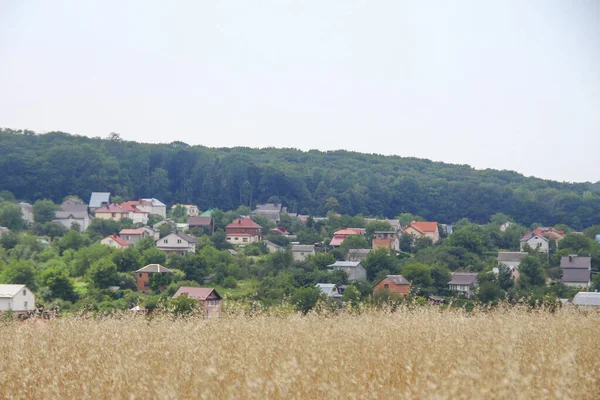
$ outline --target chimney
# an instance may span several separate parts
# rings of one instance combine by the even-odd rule
[[[572,262],[573,258],[573,256],[571,255],[569,255],[569,262]]]

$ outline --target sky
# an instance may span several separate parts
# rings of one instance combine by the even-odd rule
[[[79,135],[106,137],[114,131],[127,140],[160,143],[178,141],[214,147],[286,147],[327,150],[346,149],[361,152],[424,158],[482,168],[509,169],[531,176],[564,181],[600,181],[600,0],[405,1],[401,0],[340,1],[326,0],[117,1],[1,0],[0,5],[0,127],[47,132],[57,130]]]

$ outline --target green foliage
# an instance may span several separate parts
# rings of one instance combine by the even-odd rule
[[[340,248],[345,255],[348,255],[348,250],[353,249],[364,249],[371,248],[371,244],[363,237],[360,235],[351,235],[344,239],[344,240],[340,247]]]
[[[0,244],[4,249],[9,250],[13,248],[19,244],[19,235],[15,232],[11,231],[2,235],[0,235]]]
[[[360,304],[361,298],[361,294],[359,290],[354,286],[348,286],[344,292],[342,296],[342,301],[348,303],[351,307],[355,308],[356,307]]]
[[[496,302],[504,298],[505,292],[496,284],[492,282],[485,282],[480,284],[477,290],[477,299],[484,303],[484,304]]]
[[[333,264],[336,262],[336,258],[332,255],[328,253],[317,253],[314,255],[309,257],[309,261],[313,264],[319,269],[324,269],[329,265]]]
[[[145,250],[141,253],[142,257],[142,264],[146,265],[151,264],[159,264],[164,265],[166,262],[166,256],[164,252],[154,247]]]
[[[55,214],[59,207],[50,200],[37,200],[33,205],[33,211],[34,221],[39,224],[42,224],[50,222],[55,219]]]
[[[319,301],[325,301],[326,297],[324,293],[318,288],[314,287],[305,287],[297,290],[292,297],[291,301],[295,306],[297,310],[305,314],[312,310]]]
[[[232,289],[237,287],[238,286],[235,277],[231,276],[227,276],[223,281],[222,285],[224,288],[228,288]]]
[[[59,250],[61,254],[67,249],[78,250],[83,247],[89,244],[89,239],[85,236],[79,232],[75,230],[68,230],[63,237],[58,240],[57,245]]]
[[[25,223],[23,219],[23,215],[19,207],[15,205],[8,202],[0,202],[0,226],[4,226],[13,231],[21,230],[25,228]]]
[[[428,266],[424,264],[415,262],[410,262],[412,263],[407,264],[402,267],[402,274],[408,281],[412,283],[413,287],[418,287],[425,288],[433,285],[434,282],[432,277]]]
[[[74,287],[69,277],[68,271],[65,267],[57,266],[50,267],[42,271],[39,276],[40,285],[49,289],[51,294],[50,298],[59,298],[68,301],[74,302],[77,300],[77,296],[74,290]]]
[[[11,261],[0,273],[0,282],[7,284],[24,284],[32,290],[36,290],[37,286],[36,281],[36,273],[34,263],[30,261]]]
[[[115,251],[112,258],[113,261],[121,272],[131,272],[143,267],[142,262],[142,256],[138,249],[134,246],[129,246],[127,248]]]
[[[382,275],[395,274],[399,273],[400,267],[399,262],[395,255],[387,249],[383,248],[379,248],[371,251],[362,263],[367,271],[367,278],[372,281],[377,277]]]
[[[199,307],[198,301],[185,295],[181,295],[170,299],[168,302],[168,309],[176,316],[184,316],[192,313],[195,309]]]
[[[118,269],[114,262],[108,258],[104,258],[93,263],[87,272],[86,275],[90,284],[99,289],[104,289],[119,283],[119,276]]]
[[[520,276],[519,283],[521,287],[525,287],[528,285],[540,286],[545,284],[545,273],[544,268],[542,263],[537,256],[528,255],[521,262],[519,266]]]

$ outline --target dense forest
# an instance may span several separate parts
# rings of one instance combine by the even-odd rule
[[[59,203],[66,195],[77,195],[86,200],[92,191],[108,191],[123,198],[156,197],[167,203],[193,203],[204,209],[215,207],[227,210],[262,202],[283,202],[292,211],[304,214],[324,215],[331,210],[351,215],[394,217],[403,212],[420,215],[429,220],[450,223],[466,218],[476,223],[485,223],[493,214],[502,213],[512,216],[517,222],[528,226],[537,222],[546,225],[567,224],[578,231],[600,222],[600,183],[564,183],[523,176],[513,171],[476,170],[466,165],[454,165],[421,159],[358,153],[346,151],[301,151],[294,149],[209,148],[202,146],[192,146],[176,141],[169,144],[149,144],[123,141],[118,134],[112,134],[106,139],[78,136],[60,132],[42,133],[2,129],[0,135],[0,190],[10,191],[19,199],[30,201],[47,198]]]

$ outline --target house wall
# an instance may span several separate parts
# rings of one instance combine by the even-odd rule
[[[229,234],[228,232],[227,236],[226,241],[233,244],[245,244],[262,241],[260,240],[262,239],[258,236],[252,236],[233,234]]]
[[[226,232],[228,236],[232,236],[238,234],[248,234],[248,235],[261,237],[262,233],[260,228],[259,228],[237,227],[226,227]]]
[[[467,298],[470,298],[472,294],[472,291],[473,287],[469,285],[453,285],[455,284],[449,285],[449,287],[450,290],[454,290],[459,292],[463,292]]]
[[[220,299],[213,293],[203,302],[204,308],[206,312],[206,316],[209,318],[215,318],[221,316],[222,304],[222,300]]]
[[[166,252],[171,251],[175,252],[180,251],[195,252],[195,244],[189,242],[185,240],[174,234],[170,234],[156,242],[156,246],[161,250]]]
[[[433,243],[435,243],[440,240],[438,228],[433,232],[426,232],[423,234],[419,231],[415,229],[411,226],[410,226],[405,229],[404,233],[407,233],[417,237],[425,236],[431,238]]]
[[[117,212],[119,213],[97,213],[95,214],[95,218],[107,220],[114,220],[118,221],[129,217],[128,213],[121,213]]]
[[[35,297],[31,291],[27,288],[22,289],[11,298],[0,298],[0,311],[29,311],[35,309]],[[22,292],[25,291],[25,294]]]
[[[151,215],[157,215],[163,218],[163,219],[166,218],[166,206],[154,206],[150,203],[144,204],[143,205],[142,203],[135,206],[140,210],[148,212]]]
[[[149,284],[149,280],[150,274],[147,272],[137,272],[136,274],[137,286],[137,290],[143,292],[147,292],[151,291],[150,285]]]
[[[129,218],[135,223],[146,224],[148,220],[148,214],[144,213],[129,212]]]
[[[143,238],[149,236],[147,233],[143,233],[145,234],[137,235],[133,235],[129,234],[120,235],[120,237],[128,243],[128,244],[133,245]]]
[[[542,237],[538,235],[531,237],[528,241],[524,242],[521,242],[521,251],[523,251],[525,243],[529,244],[529,246],[533,249],[538,249],[538,251],[548,253],[549,251],[549,242]]]
[[[122,246],[111,238],[109,237],[105,237],[107,238],[103,238],[100,242],[101,244],[106,245],[120,249],[123,247],[124,246]]]
[[[366,269],[361,265],[356,266],[358,267],[333,267],[333,269],[340,270],[342,270],[347,273],[348,276],[350,281],[359,280],[366,280],[367,278],[366,273]]]
[[[55,219],[54,222],[58,222],[64,226],[68,229],[70,229],[72,225],[73,222],[77,223],[80,227],[80,232],[86,231],[89,225],[90,221],[89,217],[84,219],[74,218],[69,218],[67,219]]]
[[[579,287],[581,288],[590,286],[590,282],[586,283],[580,282],[565,282],[563,281],[562,283],[567,286],[574,287]]]
[[[408,295],[410,291],[410,285],[398,285],[393,283],[390,279],[386,278],[373,287],[374,291],[381,290],[379,289],[387,290],[390,292],[395,293],[399,295],[404,296]],[[386,287],[387,284],[387,289]]]
[[[376,234],[372,242],[372,249],[381,248],[385,248],[393,250],[398,251],[400,250],[399,241],[398,237],[394,234],[385,235],[381,234]]]
[[[310,256],[315,254],[315,251],[311,251],[313,252],[292,252],[293,257],[294,261],[303,261],[307,259]]]

